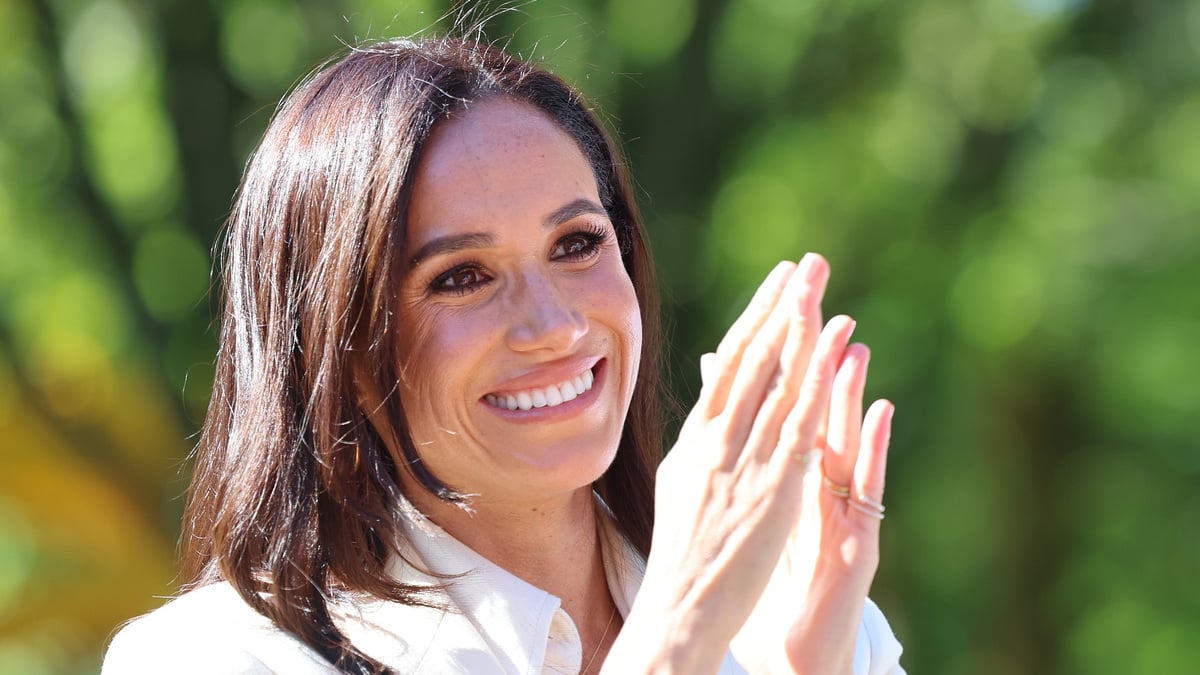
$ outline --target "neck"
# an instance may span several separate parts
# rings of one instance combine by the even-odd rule
[[[587,486],[560,498],[524,502],[472,500],[470,513],[419,490],[412,492],[415,505],[441,528],[477,553],[525,581],[560,598],[563,608],[575,623],[582,639],[584,666],[596,654],[590,671],[597,671],[622,624],[609,590],[604,568],[602,547],[597,527],[597,509],[591,487]]]
[[[477,553],[525,581],[559,597],[571,618],[592,613],[597,606],[611,607],[603,565],[600,540],[597,531],[595,502],[589,486],[562,496],[521,502],[490,500],[478,497],[471,501],[471,513],[427,494],[415,495],[414,504],[441,528]]]

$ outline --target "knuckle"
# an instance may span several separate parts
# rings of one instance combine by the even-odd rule
[[[744,366],[754,372],[762,372],[770,368],[776,367],[778,360],[778,356],[775,350],[768,345],[761,342],[756,342],[746,349],[743,361]]]
[[[810,317],[802,312],[798,312],[792,315],[790,329],[800,336],[806,338],[815,333],[813,329],[814,325]]]
[[[740,428],[738,416],[731,411],[724,411],[714,418],[714,423],[710,429],[708,435],[722,450],[724,454],[736,454],[740,452],[745,442],[744,434]]]
[[[726,445],[733,441],[735,437],[734,433],[735,421],[733,412],[729,410],[725,410],[713,418],[713,423],[708,430],[709,435],[721,444]]]
[[[810,391],[815,393],[829,388],[833,385],[836,375],[828,359],[822,359],[813,364],[806,379]]]

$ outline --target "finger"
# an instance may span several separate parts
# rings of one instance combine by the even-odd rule
[[[786,339],[779,358],[778,368],[770,385],[763,413],[756,424],[771,435],[763,437],[764,445],[774,447],[778,442],[782,422],[795,404],[819,336],[823,328],[821,306],[829,277],[828,263],[817,254],[809,254],[814,257],[811,265],[793,277],[795,292],[792,304],[797,309],[786,316],[788,322]],[[798,279],[803,281],[798,284],[794,283]]]
[[[864,497],[877,506],[882,506],[886,473],[886,465],[890,442],[892,420],[894,415],[894,404],[885,400],[878,400],[870,407],[864,420],[861,449],[854,470],[854,484],[855,494]]]
[[[859,455],[863,413],[862,401],[870,355],[869,349],[864,344],[856,343],[848,347],[836,375],[831,396],[826,433],[826,449],[823,466],[826,478],[834,486],[850,487],[854,476],[855,463]]]
[[[716,373],[715,368],[716,354],[709,352],[701,355],[699,360],[701,381],[702,386],[706,386],[715,381]]]
[[[724,407],[744,352],[772,311],[796,267],[794,263],[785,261],[776,266],[759,287],[746,308],[726,333],[718,347],[714,365],[715,377],[707,380],[696,407],[703,410],[710,416],[716,416]]]
[[[777,445],[783,421],[797,399],[808,364],[820,331],[820,303],[828,278],[828,265],[818,254],[807,254],[790,280],[775,308],[746,350],[729,395],[738,402],[737,406],[729,406],[729,429],[739,438],[749,437],[750,445],[770,452]]]
[[[797,402],[785,419],[779,444],[778,461],[790,462],[818,449],[816,445],[817,434],[826,415],[838,365],[842,359],[856,323],[850,317],[839,315],[831,319],[820,335],[804,378]]]

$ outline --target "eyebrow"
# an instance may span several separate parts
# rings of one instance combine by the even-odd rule
[[[414,268],[431,257],[474,248],[485,248],[494,246],[495,238],[489,233],[478,232],[437,237],[424,244],[412,257],[409,262],[410,268]],[[608,211],[597,202],[581,198],[568,203],[553,212],[543,220],[543,229],[551,229],[582,215],[590,214],[608,217]]]

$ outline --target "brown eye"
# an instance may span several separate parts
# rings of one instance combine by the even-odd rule
[[[468,264],[456,267],[436,277],[429,287],[435,292],[461,294],[468,292],[491,280],[478,266]]]
[[[551,259],[581,260],[592,256],[597,250],[604,239],[602,235],[591,232],[580,231],[566,236],[558,241],[551,253]]]

